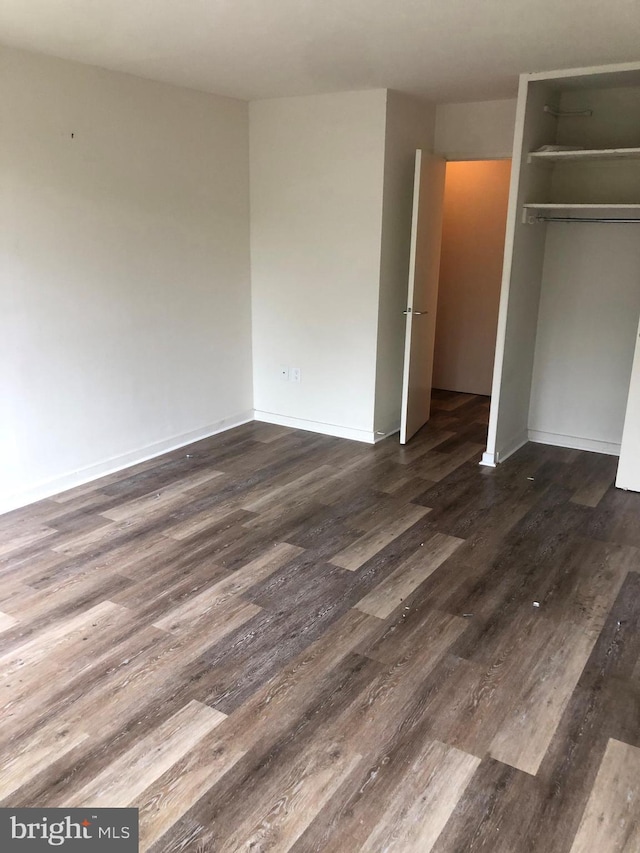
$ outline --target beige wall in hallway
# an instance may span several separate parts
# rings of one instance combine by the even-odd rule
[[[434,387],[478,394],[490,394],[494,356],[511,162],[507,160],[469,162],[451,162],[447,164],[445,188],[443,236],[435,349]]]

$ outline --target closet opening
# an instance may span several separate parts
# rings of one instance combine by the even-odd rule
[[[640,168],[640,63],[521,75],[514,143],[514,169],[510,197],[500,318],[487,447],[481,464],[495,467],[529,441],[619,457],[615,486],[640,492],[640,277]]]
[[[509,160],[450,161],[446,163],[445,174],[442,234],[434,351],[433,388],[436,392],[452,392],[490,397],[497,330],[511,166]],[[435,409],[443,398],[442,393],[436,393],[433,400]],[[453,399],[450,393],[445,396],[451,406]]]

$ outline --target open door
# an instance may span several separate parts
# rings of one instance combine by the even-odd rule
[[[418,149],[416,153],[407,308],[405,312],[406,322],[400,441],[404,445],[429,419],[435,336],[442,229],[442,216],[444,192],[445,161]]]

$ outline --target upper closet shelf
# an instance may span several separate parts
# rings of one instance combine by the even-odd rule
[[[529,153],[528,158],[528,163],[537,162],[547,162],[608,160],[627,159],[640,159],[640,147],[634,147],[632,148],[626,148],[557,150],[534,151]]]
[[[550,210],[571,209],[615,210],[619,209],[623,210],[630,209],[640,209],[640,203],[560,203],[555,202],[551,203],[524,203],[524,209],[552,209]]]
[[[591,213],[601,211],[603,215],[619,212],[623,215],[625,211],[629,212],[640,211],[640,204],[636,203],[527,203],[523,205],[522,220],[523,224],[531,224],[550,218],[544,215],[545,210],[551,214],[560,213],[562,219],[572,212],[578,212]],[[640,218],[625,219],[620,216],[612,216],[605,219],[611,222],[640,222]],[[589,217],[588,221],[606,221],[599,218]]]

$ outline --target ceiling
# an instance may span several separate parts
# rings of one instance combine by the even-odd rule
[[[370,88],[390,88],[421,94],[438,103],[514,96],[518,73],[640,59],[640,0],[337,0],[0,0],[0,42],[10,45],[219,94],[248,99]]]

